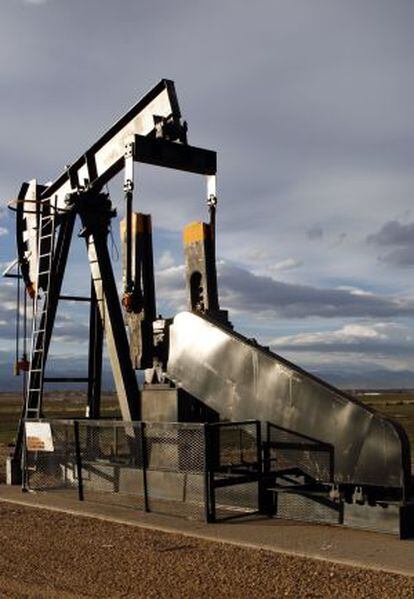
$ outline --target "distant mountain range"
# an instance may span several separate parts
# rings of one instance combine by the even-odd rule
[[[379,369],[360,372],[350,369],[335,370],[331,366],[329,369],[311,370],[313,374],[335,386],[342,389],[400,389],[405,388],[410,389],[414,388],[414,371],[403,370],[399,371],[391,371]],[[10,360],[10,353],[5,360],[5,353],[1,352],[0,369],[0,391],[21,391],[23,376],[13,376],[13,364]],[[82,377],[86,376],[86,361],[83,357],[70,359],[71,367],[68,371],[67,359],[53,359],[53,376]],[[102,388],[109,391],[114,389],[112,375],[107,362],[103,371]],[[85,384],[63,384],[56,387],[60,389],[85,389]]]

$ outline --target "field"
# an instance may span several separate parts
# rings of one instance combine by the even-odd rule
[[[377,394],[357,394],[360,400],[387,416],[396,420],[404,427],[414,448],[414,392],[406,393],[382,392]],[[75,418],[85,415],[85,395],[79,391],[56,391],[45,393],[43,409],[45,418]],[[13,441],[21,408],[21,397],[18,393],[0,392],[0,445],[6,446]],[[104,393],[102,399],[102,417],[114,417],[119,416],[119,412],[116,397],[113,393]]]
[[[357,394],[360,400],[387,416],[399,422],[405,429],[411,441],[412,460],[414,464],[414,393],[381,392],[377,394]],[[16,393],[0,392],[0,482],[5,481],[5,464],[6,458],[9,453],[9,444],[13,443],[21,408],[21,395]],[[46,418],[73,418],[84,416],[86,400],[85,394],[79,391],[57,391],[44,393],[44,414]],[[116,417],[120,415],[115,394],[111,393],[104,393],[102,397],[101,411],[103,417]]]
[[[358,395],[358,398],[371,407],[388,417],[393,419],[401,424],[407,433],[411,443],[412,460],[414,463],[414,393],[408,393],[382,392],[374,395],[370,394]]]

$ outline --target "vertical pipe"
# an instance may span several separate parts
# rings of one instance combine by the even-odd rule
[[[26,427],[24,422],[23,428],[22,445],[21,462],[20,460],[21,470],[21,477],[22,491],[26,493],[29,489],[28,488],[27,471],[28,473],[27,464],[27,456],[26,433]]]
[[[257,462],[258,489],[258,509],[260,513],[263,513],[265,500],[264,496],[265,492],[262,454],[261,424],[260,421],[256,421],[256,440]]]
[[[74,422],[75,453],[76,457],[76,464],[78,479],[78,497],[80,501],[84,500],[83,484],[82,471],[82,464],[80,442],[79,427],[79,423],[76,419]]]
[[[209,505],[210,501],[209,492],[209,484],[208,467],[209,463],[208,448],[208,433],[209,431],[207,422],[204,425],[204,501],[205,519],[208,524],[210,521],[210,512]]]
[[[125,291],[129,293],[132,292],[132,248],[132,191],[126,189],[125,193],[126,233],[126,270]]]
[[[212,445],[210,431],[211,433],[211,428],[209,424],[205,422],[204,427],[205,457],[204,472],[204,488],[205,510],[206,523],[213,523],[216,521],[215,504],[214,472],[213,467]]]
[[[16,345],[15,346],[15,375],[19,375],[20,373],[19,361],[20,357],[20,349],[19,345],[20,337],[20,292],[21,288],[20,283],[21,279],[18,275],[17,282],[16,313],[16,326],[15,337],[16,335],[15,341]]]

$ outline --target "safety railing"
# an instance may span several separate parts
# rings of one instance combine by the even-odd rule
[[[261,430],[258,421],[212,423],[131,422],[81,419],[77,420],[49,420],[54,451],[26,451],[26,470],[24,480],[27,489],[39,491],[77,493],[80,500],[102,501],[146,511],[176,515],[212,522],[224,518],[249,514],[257,511],[259,505],[261,470]]]
[[[219,422],[206,425],[206,453],[207,457],[206,472],[206,521],[212,522],[251,515],[259,512],[260,506],[262,472],[261,423],[255,420],[248,420],[241,422]]]
[[[272,471],[297,473],[308,479],[324,483],[333,482],[334,474],[334,446],[319,440],[267,422],[266,427],[265,443],[263,445],[263,451],[264,473],[267,474]]]

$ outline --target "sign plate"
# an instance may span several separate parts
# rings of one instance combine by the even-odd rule
[[[26,446],[27,451],[32,452],[36,451],[53,452],[54,448],[50,423],[40,422],[25,422]]]

